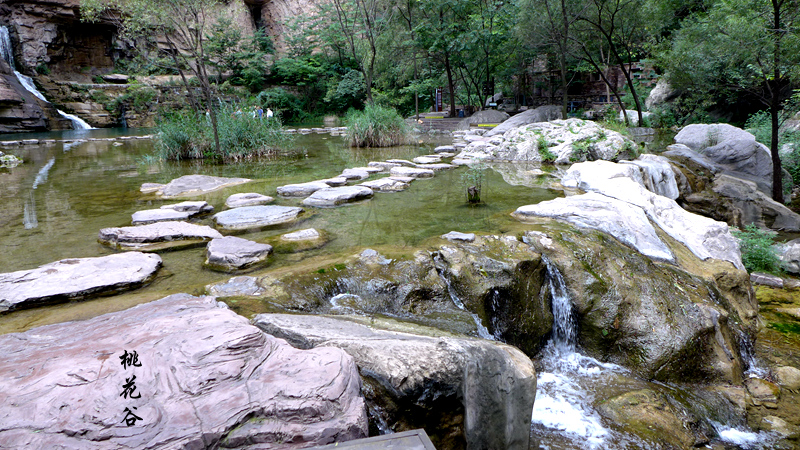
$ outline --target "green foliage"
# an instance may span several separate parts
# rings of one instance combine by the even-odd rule
[[[212,27],[211,34],[208,38],[206,47],[209,58],[209,64],[217,68],[220,73],[225,72],[230,75],[229,81],[235,85],[242,85],[255,92],[263,88],[269,68],[267,57],[275,52],[271,39],[263,29],[258,29],[250,39],[243,39],[241,29],[233,25],[230,18],[222,18]]]
[[[481,198],[480,197],[485,174],[487,167],[481,163],[476,163],[468,166],[465,172],[461,176],[461,180],[465,190],[467,202],[471,204],[481,203]]]
[[[157,153],[161,159],[173,160],[206,158],[226,162],[235,161],[252,157],[271,154],[288,148],[292,141],[292,137],[283,132],[280,121],[275,118],[269,119],[255,117],[251,110],[227,105],[217,111],[218,128],[221,152],[217,153],[214,148],[212,129],[207,116],[190,111],[179,111],[161,118],[157,125],[158,134]]]
[[[742,260],[746,268],[750,272],[763,272],[779,274],[781,270],[780,260],[774,248],[774,233],[769,231],[762,230],[754,224],[746,226],[744,231],[733,230],[732,232],[739,241],[740,248],[742,255]]]
[[[778,137],[781,159],[783,167],[790,173],[794,185],[800,185],[800,131],[791,130],[786,128],[780,128]],[[745,125],[746,130],[754,135],[757,141],[767,146],[771,144],[771,118],[769,113],[765,111],[759,111],[750,116]],[[787,111],[794,111],[796,106],[791,102]]]
[[[591,145],[597,141],[590,139],[584,139],[584,140],[573,142],[572,147],[572,151],[569,158],[571,162],[585,161],[589,155],[589,150]]]
[[[309,114],[305,112],[305,108],[306,102],[299,96],[290,92],[280,86],[262,91],[257,97],[258,103],[262,105],[263,109],[271,108],[274,112],[276,116],[287,122],[302,122],[308,118]]]
[[[346,140],[351,147],[386,147],[404,144],[408,139],[409,128],[402,117],[393,109],[374,104],[367,104],[363,111],[351,110],[346,115],[344,120],[347,130]]]
[[[550,151],[547,139],[543,135],[539,135],[537,139],[537,150],[541,158],[541,162],[554,162],[556,159],[556,155]]]
[[[350,70],[338,81],[332,80],[328,88],[324,101],[330,105],[334,111],[341,111],[353,108],[363,103],[365,96],[365,89],[364,78],[360,71]]]
[[[49,75],[51,71],[50,70],[46,63],[42,63],[38,65],[37,65],[35,69],[38,74],[45,75]]]
[[[749,117],[745,124],[745,130],[754,135],[757,141],[769,147],[771,139],[771,118],[769,112],[765,111],[758,111]]]

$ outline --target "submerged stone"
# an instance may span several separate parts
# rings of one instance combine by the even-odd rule
[[[242,178],[233,178],[217,177],[205,175],[186,175],[173,180],[164,186],[157,194],[163,197],[168,198],[199,195],[251,181],[250,179]]]
[[[121,292],[139,287],[150,281],[161,266],[162,260],[158,255],[130,252],[102,257],[66,259],[43,265],[35,269],[0,274],[0,313],[9,311]]]
[[[294,232],[285,234],[281,236],[281,240],[290,241],[317,240],[321,238],[320,234],[317,230],[313,228],[301,230]]]
[[[160,209],[167,210],[172,210],[184,212],[187,212],[193,215],[209,213],[214,210],[213,206],[209,205],[206,201],[185,201],[180,203],[160,206]]]

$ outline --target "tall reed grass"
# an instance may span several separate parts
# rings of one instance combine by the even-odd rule
[[[363,111],[350,110],[345,117],[344,121],[347,128],[346,140],[351,147],[387,147],[405,144],[409,140],[410,128],[396,110],[373,104],[368,104]]]

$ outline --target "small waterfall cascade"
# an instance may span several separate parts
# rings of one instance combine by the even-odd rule
[[[549,262],[546,264],[547,270],[547,277],[550,289],[551,297],[551,306],[554,320],[552,338],[553,344],[561,350],[567,352],[574,352],[576,347],[577,335],[576,324],[572,310],[572,306],[565,283],[561,274],[555,266]]]
[[[15,64],[13,54],[13,49],[10,38],[10,34],[6,26],[0,26],[0,55],[10,66],[21,85],[33,95],[42,100],[49,103],[42,93],[40,93],[33,82],[32,78],[25,75],[19,72],[15,69]],[[57,112],[63,117],[71,121],[73,129],[78,130],[85,130],[94,128],[86,122],[75,115],[69,114],[57,109]]]
[[[768,375],[768,370],[760,365],[755,355],[755,353],[751,339],[743,332],[739,330],[737,337],[740,353],[742,360],[746,365],[745,376],[765,379]]]
[[[476,325],[478,335],[482,338],[489,340],[495,340],[495,338],[489,331],[487,327],[483,325],[481,318],[476,314],[468,310],[458,296],[451,282],[445,274],[444,268],[445,264],[440,254],[434,254],[433,258],[435,263],[437,273],[445,284],[449,295],[455,306],[464,311],[468,312],[472,317]]]

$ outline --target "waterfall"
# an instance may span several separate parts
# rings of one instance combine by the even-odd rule
[[[445,284],[449,295],[455,306],[464,311],[468,312],[472,317],[476,325],[478,335],[482,338],[489,340],[495,340],[495,337],[493,336],[489,332],[487,327],[483,325],[481,318],[476,314],[468,310],[458,296],[451,282],[445,274],[444,266],[445,264],[440,254],[435,254],[433,257],[438,275]]]
[[[13,50],[8,29],[6,26],[0,26],[0,54],[9,65],[22,86],[33,95],[42,100],[49,103],[42,93],[39,92],[31,78],[17,71],[14,64]],[[71,121],[73,129],[78,130],[82,130],[93,129],[93,127],[86,122],[75,115],[69,114],[57,109],[57,112],[63,117]]]
[[[572,304],[567,292],[566,286],[562,276],[556,267],[544,258],[543,258],[547,268],[547,277],[550,289],[551,297],[551,307],[554,321],[553,326],[552,340],[555,346],[559,349],[565,352],[574,352],[576,346],[577,334],[576,325],[572,309]]]

